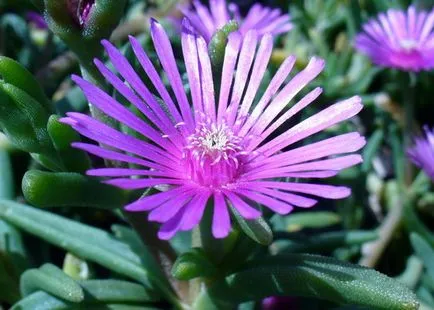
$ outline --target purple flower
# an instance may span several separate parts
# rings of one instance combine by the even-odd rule
[[[269,33],[275,35],[289,31],[293,26],[290,22],[290,16],[282,13],[280,9],[273,9],[257,4],[253,5],[244,19],[239,14],[238,6],[234,3],[227,5],[225,0],[210,0],[210,7],[209,9],[198,1],[193,0],[194,9],[188,10],[182,9],[183,14],[188,18],[191,24],[199,34],[203,36],[207,42],[211,39],[212,35],[231,20],[236,20],[240,25],[239,31],[244,35],[250,30],[255,29],[259,36]]]
[[[426,125],[425,130],[426,137],[419,137],[415,138],[415,143],[412,148],[408,149],[407,153],[409,157],[413,162],[417,166],[423,170],[434,181],[434,131],[429,129]]]
[[[140,134],[143,139],[116,130],[87,115],[70,112],[63,122],[71,125],[77,132],[110,148],[84,143],[74,143],[73,146],[103,158],[135,165],[136,168],[107,168],[88,170],[87,175],[112,178],[104,182],[125,189],[143,189],[156,186],[161,192],[144,197],[126,206],[128,211],[150,211],[148,220],[162,223],[158,237],[169,240],[178,230],[190,230],[200,222],[206,207],[213,208],[212,232],[217,239],[227,236],[231,228],[229,209],[230,204],[246,219],[255,219],[262,214],[255,207],[254,201],[280,214],[288,214],[296,207],[309,208],[318,201],[305,195],[334,199],[350,196],[350,188],[318,184],[288,182],[285,178],[324,178],[335,176],[340,170],[360,163],[363,159],[357,154],[337,156],[359,150],[366,142],[357,132],[344,134],[304,146],[288,147],[308,137],[354,116],[362,109],[360,97],[354,97],[337,103],[287,129],[287,121],[314,101],[323,91],[317,87],[295,103],[288,105],[300,91],[322,71],[325,61],[313,57],[307,67],[288,82],[287,79],[295,62],[295,57],[291,56],[284,61],[261,97],[257,93],[272,53],[273,40],[271,35],[264,35],[260,41],[255,30],[248,31],[244,37],[237,33],[230,34],[226,48],[219,91],[215,88],[210,60],[205,39],[194,33],[185,20],[182,35],[182,49],[192,98],[186,93],[168,36],[158,22],[151,21],[151,36],[161,65],[171,89],[166,88],[162,78],[136,39],[130,36],[133,51],[157,93],[153,94],[121,53],[107,41],[102,41],[113,66],[119,73],[119,77],[98,60],[94,62],[105,79],[143,115],[138,116],[97,87],[77,76],[72,78],[83,91],[89,102],[109,116]]]
[[[413,6],[409,6],[407,12],[393,9],[379,15],[377,19],[372,19],[363,26],[364,32],[357,35],[356,40],[356,48],[363,53],[369,56],[374,63],[382,66],[396,68],[408,71],[412,71],[429,70],[434,68],[434,9],[430,12],[423,11],[417,12]]]
[[[74,21],[81,27],[85,25],[89,18],[90,13],[95,4],[95,0],[67,0],[67,3],[68,9]]]
[[[42,15],[38,13],[33,11],[30,11],[26,13],[26,19],[36,27],[40,29],[47,29],[48,27]]]

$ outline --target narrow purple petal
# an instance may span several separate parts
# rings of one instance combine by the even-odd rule
[[[235,76],[235,80],[232,92],[232,95],[230,103],[226,112],[227,117],[226,120],[229,125],[232,125],[235,120],[238,109],[245,87],[254,57],[258,39],[257,35],[255,31],[249,31],[244,37],[240,53]]]
[[[202,37],[197,37],[196,40],[201,70],[201,76],[200,74],[202,91],[203,98],[202,98],[204,110],[205,115],[211,119],[214,123],[216,120],[216,109],[214,95],[214,89],[212,72],[210,58],[209,58],[207,45],[205,41]]]
[[[193,105],[195,113],[203,113],[203,108],[201,86],[200,73],[199,60],[196,42],[196,36],[189,32],[184,31],[182,34],[182,47],[184,59],[185,64],[190,86]]]
[[[338,171],[355,165],[360,163],[363,161],[361,155],[349,155],[335,158],[311,162],[295,165],[286,166],[278,168],[273,168],[255,172],[251,172],[244,175],[243,178],[245,180],[252,180],[265,178],[276,177],[275,178],[284,176],[288,173],[295,172],[320,171],[325,170],[334,170]]]
[[[142,67],[160,96],[163,100],[170,114],[174,119],[176,124],[182,122],[182,118],[165,86],[160,77],[157,71],[151,61],[147,55],[144,51],[140,44],[135,38],[130,36],[130,42],[134,52]],[[170,124],[173,122],[167,120],[168,118],[163,110],[151,95],[148,101],[153,111],[157,111],[160,118],[163,119]],[[142,89],[146,94],[148,93],[150,94],[146,87]],[[182,126],[180,132],[186,133]]]
[[[258,160],[251,163],[250,167],[260,167],[261,171],[267,168],[286,166],[293,164],[301,163],[322,158],[327,156],[336,155],[358,151],[366,144],[365,138],[360,136],[360,134],[356,132],[343,134],[303,146],[281,153],[277,154],[265,159],[258,158]]]
[[[159,222],[162,223],[166,222],[176,215],[181,208],[183,208],[191,199],[194,195],[194,190],[187,190],[187,191],[179,195],[173,197],[162,205],[154,209],[149,213],[148,217],[149,221]]]
[[[154,124],[158,127],[165,136],[169,137],[169,140],[181,150],[183,146],[181,143],[180,134],[173,125],[171,120],[165,114],[154,98],[150,98],[151,96],[148,90],[143,85],[143,88],[147,90],[142,94],[142,98],[148,98],[147,103],[137,96],[134,91],[130,88],[112,72],[99,60],[94,60],[95,64],[106,80],[110,82],[117,91],[136,107]]]
[[[213,17],[215,27],[218,29],[222,28],[224,25],[228,23],[230,19],[229,16],[226,5],[226,1],[224,0],[210,0],[210,10]]]
[[[227,205],[226,204],[223,194],[220,192],[214,192],[214,210],[212,224],[212,233],[215,238],[225,238],[229,234],[231,227],[231,223]]]
[[[210,14],[209,10],[197,0],[193,0],[195,1],[192,1],[195,7],[197,14],[200,19],[206,30],[207,38],[207,40],[210,40],[216,29],[214,23],[212,16]]]
[[[265,35],[262,39],[255,59],[253,68],[251,73],[251,77],[255,77],[250,79],[249,83],[237,116],[238,123],[244,122],[250,109],[264,75],[269,61],[271,56],[273,45],[273,37],[270,35]]]
[[[280,200],[255,192],[243,189],[237,189],[236,192],[248,198],[265,206],[275,212],[284,215],[289,213],[293,210],[293,206]]]
[[[255,219],[261,216],[261,212],[258,210],[252,207],[239,197],[238,195],[231,191],[228,191],[224,190],[223,192],[226,197],[228,198],[232,205],[239,213],[243,218],[248,219]]]
[[[177,66],[170,41],[166,33],[160,24],[153,19],[151,22],[151,36],[162,66],[174,92],[184,121],[187,127],[191,132],[194,128],[194,123],[192,113],[182,82],[180,74],[177,68]]]
[[[316,204],[317,200],[286,192],[284,192],[273,189],[265,188],[266,187],[262,188],[255,188],[255,191],[272,197],[275,197],[288,203],[288,204],[303,208],[309,208]],[[249,189],[247,185],[245,189]]]
[[[271,155],[280,150],[302,139],[310,136],[333,125],[350,118],[357,114],[363,107],[361,103],[361,98],[357,96],[337,103],[327,108],[303,121],[264,145],[258,148],[259,153],[263,152],[267,156]]]
[[[131,66],[128,61],[109,41],[103,40],[102,43],[113,64],[116,69],[124,78],[135,90],[137,94],[141,96],[151,108],[154,113],[159,117],[161,121],[170,124],[172,123],[146,86],[145,86],[138,75]],[[179,113],[176,109],[173,104],[169,105],[170,101],[166,102],[166,103],[172,116],[177,123],[183,121]],[[146,115],[146,109],[139,105],[138,108]],[[133,49],[138,46],[132,45]],[[152,79],[152,76],[148,74],[151,79]]]
[[[317,171],[305,172],[301,172],[286,173],[282,176],[284,177],[295,178],[328,178],[336,176],[339,172],[340,171],[325,170],[327,171]]]
[[[110,150],[108,150],[96,145],[78,142],[75,142],[70,145],[75,148],[80,149],[98,157],[110,160],[140,165],[154,169],[160,169],[165,170],[165,167],[146,160],[127,155],[117,152]]]
[[[265,108],[269,103],[272,98],[276,93],[285,81],[292,69],[295,63],[296,59],[294,56],[289,56],[281,65],[276,73],[272,79],[265,92],[256,106],[248,119],[239,132],[239,135],[242,136],[246,135],[262,114]]]
[[[273,100],[261,116],[255,125],[254,130],[251,134],[260,135],[262,132],[299,92],[310,82],[319,75],[319,74],[323,69],[325,64],[324,60],[313,57],[310,61],[306,68],[296,75],[283,89]],[[293,115],[303,107],[295,105],[292,109],[294,110]]]
[[[86,174],[90,176],[109,177],[135,176],[149,176],[172,177],[177,177],[181,178],[185,176],[180,173],[176,173],[171,171],[169,172],[166,171],[164,172],[152,170],[135,169],[125,168],[99,168],[97,169],[91,169],[86,171]]]
[[[279,189],[288,191],[293,192],[297,192],[316,196],[324,198],[333,199],[339,199],[348,197],[351,193],[351,190],[349,188],[341,186],[335,186],[315,184],[301,183],[284,182],[262,181],[257,181],[251,182],[245,184],[253,188],[257,187],[261,188],[263,187]]]
[[[112,117],[122,123],[153,141],[155,141],[157,145],[162,146],[172,153],[180,155],[180,150],[173,147],[175,146],[166,139],[162,138],[162,134],[158,132],[135,115],[128,109],[124,107],[110,96],[92,84],[84,80],[77,76],[73,76],[72,79],[82,90],[89,102],[101,110],[106,114]]]
[[[75,120],[75,123],[70,125],[78,132],[89,138],[99,142],[142,157],[148,159],[166,167],[171,168],[175,171],[179,169],[179,165],[176,164],[180,161],[169,153],[163,152],[158,148],[150,144],[136,138],[120,132],[88,116],[87,115],[73,112],[67,113],[69,119]]]
[[[190,204],[186,207],[185,216],[181,225],[181,230],[187,231],[193,229],[197,225],[198,225],[202,217],[207,204],[207,202],[210,196],[210,192],[206,191],[199,194],[191,200]]]
[[[184,217],[186,212],[185,208],[181,208],[176,214],[176,215],[162,225],[158,233],[158,237],[163,240],[168,240],[175,236],[176,233],[180,230],[182,222],[183,217]]]
[[[291,108],[276,120],[272,122],[268,128],[262,133],[262,138],[266,138],[293,116],[309,105],[315,100],[317,99],[322,92],[322,88],[317,87],[306,95]]]
[[[226,111],[228,104],[229,97],[233,79],[234,71],[239,51],[241,46],[241,42],[242,38],[238,32],[233,32],[228,37],[228,42],[225,49],[225,53],[222,72],[221,81],[218,109],[218,123],[221,123],[226,116]]]
[[[131,190],[136,189],[141,189],[158,185],[181,185],[185,183],[185,180],[173,179],[162,179],[164,178],[156,179],[158,178],[152,179],[137,179],[121,178],[113,179],[104,181],[104,183],[122,188]]]
[[[148,196],[146,196],[136,201],[125,206],[126,211],[148,211],[153,209],[159,206],[164,203],[168,200],[178,196],[186,191],[193,189],[188,186],[181,186],[173,189],[169,189],[168,191],[162,192]]]

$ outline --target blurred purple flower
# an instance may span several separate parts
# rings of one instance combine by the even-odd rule
[[[161,239],[170,239],[178,230],[190,230],[200,222],[208,201],[213,201],[213,214],[212,233],[217,238],[226,237],[231,229],[229,203],[245,218],[254,219],[262,214],[254,207],[256,202],[280,214],[288,214],[295,207],[312,207],[318,201],[305,195],[334,199],[346,198],[350,193],[350,188],[318,184],[286,182],[283,178],[325,178],[335,176],[340,170],[362,162],[359,154],[336,156],[357,151],[365,144],[365,139],[356,132],[344,134],[304,146],[287,147],[356,115],[362,108],[360,97],[355,97],[336,103],[286,130],[284,124],[316,99],[323,90],[317,87],[288,108],[289,104],[299,92],[321,72],[324,66],[324,60],[312,58],[306,68],[288,82],[287,79],[295,62],[295,57],[291,56],[284,61],[262,95],[257,94],[271,56],[273,45],[272,36],[267,34],[260,41],[255,30],[248,31],[244,37],[235,32],[229,35],[225,53],[219,93],[216,93],[207,45],[203,37],[195,33],[185,19],[182,35],[182,48],[191,97],[186,93],[169,38],[160,24],[153,20],[151,24],[151,35],[156,52],[171,89],[165,87],[163,80],[138,41],[130,36],[131,48],[165,106],[159,102],[120,51],[107,41],[102,42],[112,64],[122,78],[118,77],[99,60],[95,60],[96,67],[112,86],[142,113],[148,122],[137,116],[102,90],[77,76],[72,78],[83,91],[89,102],[109,116],[142,135],[145,140],[116,130],[85,114],[71,113],[61,121],[70,125],[81,134],[111,148],[110,150],[89,143],[74,143],[73,146],[103,158],[136,165],[143,168],[105,168],[88,170],[87,175],[113,178],[104,182],[125,189],[143,189],[156,186],[161,192],[144,197],[126,206],[128,211],[150,211],[148,220],[163,223],[159,233]]]
[[[30,11],[26,13],[26,17],[27,21],[31,23],[36,27],[40,29],[47,29],[48,27],[42,15],[37,12],[33,11]]]
[[[282,14],[281,9],[272,9],[257,3],[250,9],[246,17],[242,18],[239,13],[238,6],[234,3],[226,4],[226,0],[210,0],[210,5],[209,9],[197,0],[193,1],[194,8],[189,10],[181,8],[182,12],[188,19],[197,32],[203,36],[207,42],[211,39],[212,35],[231,20],[237,21],[240,27],[239,30],[244,36],[249,30],[255,29],[260,37],[267,33],[274,35],[287,32],[293,28],[289,14]]]
[[[293,297],[285,296],[272,296],[264,299],[263,298],[262,305],[262,309],[265,310],[297,310],[299,309],[297,301],[297,298]]]
[[[434,131],[429,129],[427,126],[424,128],[426,137],[419,137],[415,138],[415,142],[414,146],[407,150],[407,154],[414,164],[420,168],[434,181]]]
[[[89,15],[95,3],[95,0],[67,0],[67,3],[68,9],[74,21],[81,27],[85,25],[89,18]]]
[[[418,12],[414,6],[410,6],[406,12],[399,10],[391,9],[384,13],[379,14],[378,19],[372,19],[363,26],[364,31],[356,36],[356,48],[361,52],[369,56],[375,64],[387,67],[397,68],[406,71],[411,71],[430,70],[434,68],[434,9],[430,12],[422,11]]]

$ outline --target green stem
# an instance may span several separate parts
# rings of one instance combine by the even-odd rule
[[[187,282],[178,281],[171,276],[171,270],[175,260],[176,260],[176,253],[168,242],[158,239],[157,234],[157,227],[152,223],[143,218],[127,212],[123,212],[124,216],[127,217],[131,225],[140,237],[143,243],[149,248],[161,270],[171,285],[171,289],[166,289],[165,283],[159,285],[160,290],[168,300],[168,301],[172,303],[175,308],[181,310],[185,308],[178,298],[179,297],[184,301],[187,290],[186,286]]]
[[[415,125],[414,111],[415,103],[415,87],[416,85],[415,80],[411,73],[401,72],[403,83],[401,83],[403,92],[402,97],[404,101],[404,115],[403,138],[403,143],[404,151],[411,147],[412,143],[412,139],[414,131]],[[402,184],[407,187],[411,185],[413,178],[414,171],[413,166],[409,159],[405,155],[404,164],[404,180],[405,184]]]
[[[199,295],[201,291],[201,287],[203,282],[200,278],[196,278],[189,281],[189,293],[188,295],[189,303],[191,303],[195,301]],[[203,243],[202,241],[200,225],[199,224],[192,232],[192,248],[201,248],[203,247]]]
[[[377,264],[396,231],[398,230],[403,218],[404,210],[403,212],[404,207],[399,185],[391,181],[386,188],[386,194],[388,202],[388,213],[378,230],[379,239],[375,241],[364,244],[369,246],[369,251],[363,255],[359,262],[360,265],[373,268]]]

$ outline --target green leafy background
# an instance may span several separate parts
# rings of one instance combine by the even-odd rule
[[[405,177],[407,164],[403,143],[425,124],[433,126],[434,71],[408,75],[396,70],[377,67],[353,48],[354,37],[367,19],[390,8],[406,8],[411,1],[335,0],[261,1],[266,4],[290,13],[294,27],[289,33],[276,38],[271,63],[260,88],[261,93],[285,57],[292,54],[297,56],[296,71],[301,70],[313,55],[326,59],[325,71],[302,92],[321,86],[325,90],[319,101],[302,112],[300,120],[336,101],[355,95],[362,96],[365,108],[355,119],[327,130],[315,138],[323,138],[352,130],[361,132],[369,141],[363,151],[364,163],[341,173],[329,182],[351,186],[353,193],[347,200],[323,201],[313,210],[298,210],[285,217],[266,213],[257,221],[246,221],[232,209],[234,229],[225,240],[214,240],[210,235],[210,214],[206,214],[201,226],[193,232],[180,233],[168,243],[156,239],[157,226],[146,221],[146,214],[129,214],[122,211],[122,205],[144,194],[136,191],[127,192],[104,184],[82,173],[90,167],[103,166],[103,162],[69,146],[82,138],[58,119],[69,111],[87,112],[89,108],[83,95],[70,80],[70,73],[82,74],[121,101],[120,95],[104,83],[92,63],[94,56],[106,60],[99,40],[110,37],[136,69],[140,67],[127,41],[128,33],[136,36],[155,62],[148,26],[149,17],[156,17],[169,32],[175,51],[180,51],[180,40],[171,19],[179,17],[178,6],[186,5],[187,1],[137,0],[96,0],[98,8],[84,29],[78,28],[66,9],[66,0],[0,0],[0,303],[6,309],[260,309],[264,298],[271,296],[293,296],[284,309],[434,309],[434,194],[431,181],[421,172],[409,182]],[[218,67],[226,34],[235,26],[230,24],[215,37],[210,49],[214,69]],[[37,29],[26,18],[28,11],[36,11],[45,16],[49,29]],[[408,105],[414,110],[413,128],[404,127]],[[418,8],[433,9],[433,1],[413,1]],[[245,13],[254,1],[236,1]],[[177,52],[180,69],[184,70],[181,53]],[[121,127],[110,119],[103,119],[111,126]]]

